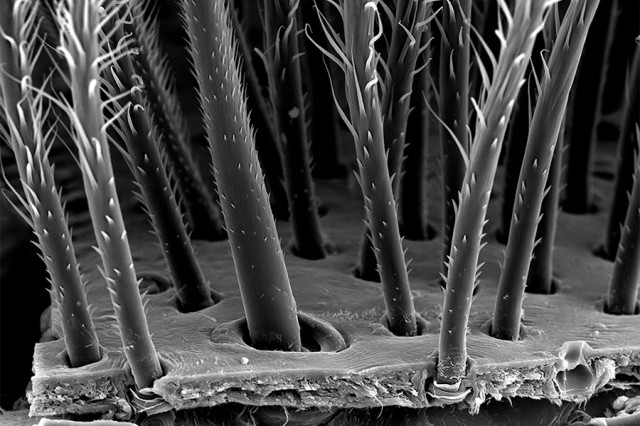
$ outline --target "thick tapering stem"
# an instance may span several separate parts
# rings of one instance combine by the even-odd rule
[[[293,244],[292,249],[295,254],[306,259],[320,259],[326,257],[324,240],[317,211],[315,195],[315,186],[311,174],[309,144],[306,129],[306,109],[302,89],[302,79],[298,39],[299,35],[298,14],[299,0],[269,0],[264,3],[265,23],[265,51],[263,55],[269,76],[270,97],[276,123],[277,134],[282,135],[279,140],[290,214],[290,222],[293,233]]]
[[[262,168],[265,174],[265,180],[269,193],[274,214],[278,219],[287,220],[289,216],[287,194],[283,184],[283,166],[279,155],[277,131],[275,127],[273,118],[274,112],[270,108],[268,102],[263,93],[263,88],[254,63],[254,46],[251,45],[239,16],[242,8],[247,6],[236,0],[230,0],[230,10],[233,26],[236,30],[239,50],[242,55],[246,79],[247,105],[251,113],[252,123],[256,131],[256,147]]]
[[[158,26],[145,13],[146,6],[144,0],[134,0],[131,5],[132,17],[130,28],[140,49],[138,54],[133,57],[136,70],[144,83],[144,94],[153,115],[153,121],[163,136],[161,142],[166,151],[181,202],[184,207],[191,230],[191,237],[197,239],[216,240],[225,239],[221,211],[213,195],[209,190],[194,158],[190,144],[190,133],[178,98],[173,85],[173,77],[169,67],[161,52],[158,39]]]
[[[451,250],[451,241],[455,219],[454,203],[458,200],[458,195],[461,190],[466,170],[465,157],[469,151],[469,80],[470,58],[470,21],[472,5],[471,0],[445,0],[443,10],[440,52],[439,89],[439,114],[443,124],[440,129],[440,136],[442,171],[443,214],[442,237],[442,245],[444,260],[441,265],[441,274],[447,276],[447,257]]]
[[[237,42],[233,33],[228,7],[224,2],[211,2],[204,0],[183,0],[183,20],[188,31],[191,53],[200,90],[200,99],[213,160],[213,166],[244,308],[250,337],[254,348],[297,351],[301,349],[300,331],[293,297],[281,247],[255,147],[255,136],[250,124],[238,57]]]
[[[482,106],[477,109],[478,116],[469,161],[461,191],[451,245],[439,343],[436,383],[451,385],[459,384],[465,375],[467,355],[466,338],[470,307],[479,269],[478,260],[482,242],[486,213],[498,163],[500,151],[507,125],[517,94],[523,83],[523,77],[533,46],[534,40],[544,21],[545,13],[550,3],[531,0],[517,2],[513,16],[506,15],[509,26],[508,34],[504,36],[499,60]],[[505,2],[500,2],[504,13],[508,13]]]
[[[70,69],[69,75],[74,109],[69,112],[74,128],[74,140],[77,145],[85,190],[94,231],[103,265],[102,273],[106,281],[113,305],[125,354],[137,386],[141,388],[152,386],[154,380],[163,375],[155,348],[152,342],[139,290],[134,266],[117,194],[107,139],[100,92],[100,82],[99,67],[106,65],[98,59],[103,54],[102,47],[106,41],[100,38],[100,28],[105,26],[98,3],[92,0],[61,1],[57,8],[58,20],[61,24],[61,45]],[[114,2],[106,11],[116,13],[112,8],[123,7],[121,3]]]
[[[608,314],[629,315],[638,314],[638,293],[640,282],[640,166],[640,156],[636,154],[637,161],[633,189],[629,201],[629,206],[622,231],[608,292],[605,310]]]
[[[90,313],[82,279],[60,195],[56,188],[53,169],[47,155],[49,141],[43,135],[46,118],[43,114],[42,95],[36,95],[28,85],[21,86],[20,81],[24,78],[32,78],[30,72],[38,58],[23,50],[21,55],[19,50],[33,46],[30,41],[20,37],[36,30],[34,26],[38,10],[33,3],[21,2],[12,12],[8,6],[11,2],[7,2],[0,10],[0,29],[6,38],[0,39],[0,68],[4,69],[0,77],[0,109],[7,126],[7,142],[13,151],[23,190],[23,198],[43,259],[50,277],[54,299],[59,306],[65,346],[71,367],[78,367],[98,361],[101,357],[98,340]]]
[[[587,214],[591,208],[591,177],[593,156],[597,142],[596,131],[603,95],[604,82],[608,65],[608,56],[613,38],[617,5],[617,0],[612,0],[601,7],[596,17],[596,23],[589,35],[587,42],[587,48],[581,62],[579,71],[575,86],[572,107],[572,121],[569,131],[569,145],[567,157],[566,187],[564,193],[563,210],[568,213],[575,214]]]
[[[634,155],[638,141],[634,127],[640,116],[640,49],[637,49],[629,75],[630,84],[626,84],[628,88],[623,105],[623,114],[621,122],[618,143],[616,174],[612,203],[609,212],[605,237],[597,253],[608,260],[615,260],[617,249],[620,239],[622,226],[624,222],[629,203],[629,194],[633,188]]]
[[[522,312],[522,302],[530,263],[533,251],[541,207],[548,175],[574,77],[576,73],[589,27],[599,4],[599,0],[574,0],[566,14],[557,36],[549,61],[541,82],[541,91],[532,120],[521,171],[504,262],[497,292],[491,331],[492,336],[504,339],[517,340],[519,336]]]

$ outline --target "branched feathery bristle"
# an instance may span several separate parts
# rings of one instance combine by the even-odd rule
[[[477,269],[487,208],[498,163],[500,149],[517,94],[523,82],[523,78],[536,34],[541,30],[548,8],[552,2],[531,0],[517,2],[512,16],[504,0],[499,0],[508,33],[500,26],[497,34],[501,44],[500,57],[494,69],[493,79],[483,94],[480,105],[472,102],[477,114],[476,130],[470,151],[469,164],[464,177],[451,243],[458,249],[456,253],[451,252],[440,337],[437,382],[452,385],[459,384],[465,375],[466,367],[466,331],[474,288],[476,283]]]
[[[349,110],[349,117],[337,106],[340,114],[347,122],[354,138],[358,168],[358,178],[365,202],[365,209],[370,237],[364,238],[366,254],[371,252],[368,240],[372,243],[382,284],[388,322],[390,330],[399,335],[415,335],[417,331],[415,312],[409,286],[408,275],[399,229],[396,204],[385,150],[383,117],[379,93],[380,80],[377,69],[380,56],[374,44],[383,36],[377,1],[358,0],[336,4],[343,18],[344,30],[344,41],[330,26],[324,17],[320,16],[322,27],[334,52],[323,50],[326,56],[335,61],[345,73],[345,89]]]
[[[225,2],[211,2],[204,0],[182,0],[183,17],[189,38],[190,50],[199,87],[201,108],[212,155],[213,168],[216,180],[250,335],[254,346],[267,349],[300,350],[301,344],[295,301],[293,297],[281,247],[255,147],[255,132],[250,125],[236,39],[233,33],[228,7]]]
[[[103,273],[114,307],[125,355],[130,365],[137,386],[141,388],[151,386],[154,380],[163,374],[149,331],[141,300],[134,266],[117,194],[106,132],[107,128],[117,120],[118,115],[126,113],[127,109],[123,108],[113,117],[106,121],[104,114],[105,107],[111,104],[116,105],[121,97],[130,95],[126,93],[102,99],[102,71],[106,71],[122,57],[129,54],[127,40],[119,40],[114,43],[115,48],[111,50],[112,38],[118,30],[119,23],[116,19],[121,8],[126,6],[124,1],[103,2],[96,0],[62,0],[57,5],[56,16],[61,29],[59,50],[62,54],[68,67],[67,80],[70,84],[73,106],[63,100],[57,100],[71,122],[73,140],[77,148],[91,218],[103,266]]]
[[[23,216],[33,229],[38,241],[38,246],[50,278],[53,309],[60,311],[60,321],[53,325],[62,330],[70,366],[77,367],[97,361],[101,358],[98,341],[88,307],[83,280],[80,274],[68,225],[58,190],[55,185],[53,168],[49,162],[48,155],[52,143],[57,137],[54,130],[45,132],[45,122],[49,109],[44,106],[46,96],[42,90],[31,87],[32,73],[40,52],[34,46],[33,37],[37,29],[37,4],[29,1],[17,1],[11,15],[13,30],[3,20],[1,30],[4,40],[0,41],[0,61],[3,65],[4,73],[0,74],[0,105],[7,129],[0,132],[2,137],[11,146],[21,180],[22,193],[16,188],[10,186],[28,213]]]

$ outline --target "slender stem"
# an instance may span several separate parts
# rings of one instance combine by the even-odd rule
[[[69,67],[69,80],[72,92],[73,108],[67,111],[72,122],[74,132],[73,137],[77,147],[90,214],[103,266],[102,273],[106,281],[114,309],[126,358],[130,366],[137,386],[143,388],[151,386],[154,380],[163,374],[149,331],[139,290],[134,266],[117,194],[106,133],[101,96],[101,80],[98,68],[108,66],[103,48],[107,41],[101,38],[101,29],[108,24],[102,16],[107,17],[124,5],[120,2],[112,2],[104,11],[100,11],[98,2],[93,0],[67,0],[59,2],[57,10],[58,21],[61,26],[61,49]]]
[[[193,239],[220,240],[225,238],[223,222],[218,204],[203,179],[193,155],[190,144],[190,133],[173,82],[173,76],[166,60],[162,56],[158,38],[158,26],[146,13],[144,0],[133,0],[131,5],[132,15],[130,28],[140,49],[138,54],[133,56],[136,72],[140,74],[144,83],[144,94],[153,116],[153,122],[163,136],[161,142],[166,151],[176,183],[176,188],[187,216]]]
[[[269,0],[264,3],[265,31],[265,50],[262,55],[266,66],[269,82],[271,105],[275,113],[274,124],[280,137],[281,154],[290,213],[290,222],[293,233],[293,250],[296,255],[308,259],[320,259],[326,257],[325,244],[320,225],[315,198],[315,188],[311,173],[308,139],[306,129],[306,111],[302,89],[302,79],[298,38],[299,34],[298,15],[299,0]]]
[[[426,38],[422,36],[425,31],[425,22],[432,7],[426,2],[418,2],[410,0],[396,1],[395,9],[394,24],[391,28],[391,39],[389,45],[383,84],[384,88],[381,103],[381,111],[383,119],[384,144],[387,151],[387,162],[392,183],[394,197],[399,199],[407,124],[410,111],[411,94],[418,58],[425,46]],[[361,259],[366,260],[370,259],[372,239],[367,235],[361,241]],[[370,261],[362,263],[358,266],[360,275],[365,276],[376,277],[379,272],[371,269],[374,265]]]
[[[430,100],[431,94],[429,59],[431,55],[431,51],[427,50],[420,55],[417,65],[418,67],[425,66],[415,77],[413,83],[413,92],[411,96],[411,111],[407,125],[405,155],[403,174],[403,178],[400,184],[399,199],[400,226],[404,237],[410,240],[425,240],[433,237],[433,230],[427,223],[428,211],[428,201],[425,193],[426,181],[425,161],[429,144],[430,124],[427,104]]]
[[[130,127],[123,129],[126,152],[124,156],[137,182],[142,202],[145,206],[169,269],[173,284],[177,294],[179,309],[184,312],[197,311],[213,305],[211,291],[197,260],[169,180],[157,140],[157,135],[148,111],[152,110],[135,81],[137,77],[131,57],[125,55],[114,67],[115,76],[111,77],[118,92],[130,91],[130,97],[125,99],[132,102],[132,108],[128,111]],[[116,34],[121,35],[121,31]]]
[[[569,146],[567,156],[567,165],[565,197],[563,203],[563,208],[565,212],[573,214],[584,214],[589,212],[591,199],[591,185],[590,178],[596,142],[596,128],[602,103],[604,83],[608,65],[608,58],[611,48],[615,26],[615,11],[618,7],[618,0],[613,0],[603,4],[596,18],[596,23],[589,35],[584,56],[580,65],[580,69],[576,82],[572,108],[572,124],[569,130]]]
[[[566,14],[557,36],[548,64],[542,79],[540,93],[533,117],[519,178],[518,191],[514,206],[511,227],[497,293],[491,332],[494,337],[515,340],[519,338],[524,291],[534,246],[537,227],[548,175],[574,77],[576,73],[589,27],[600,0],[574,0]]]
[[[412,336],[417,333],[415,314],[399,227],[395,200],[385,151],[384,140],[383,120],[377,85],[377,53],[374,46],[378,29],[375,24],[378,11],[375,1],[344,1],[345,57],[351,58],[351,62],[345,65],[353,70],[345,73],[347,93],[352,122],[356,133],[354,138],[359,172],[359,180],[364,197],[367,219],[382,284],[389,330],[398,335]]]
[[[624,85],[628,88],[623,105],[623,116],[621,121],[618,145],[616,174],[613,198],[608,217],[606,232],[600,254],[607,259],[614,261],[621,234],[621,228],[624,222],[629,203],[629,194],[633,187],[634,155],[638,143],[637,136],[633,128],[640,115],[640,49],[637,49],[629,75],[630,84]]]
[[[497,236],[498,241],[503,244],[507,243],[511,222],[512,213],[517,190],[518,180],[526,146],[525,142],[528,136],[532,112],[537,100],[537,91],[533,78],[541,74],[543,62],[541,54],[545,48],[545,39],[541,33],[536,38],[532,55],[528,80],[524,90],[519,93],[510,126],[507,133],[506,144],[506,160],[500,220],[500,226]],[[551,20],[547,20],[547,27]]]
[[[307,77],[311,79],[308,89],[311,96],[310,110],[312,114],[311,127],[311,156],[313,160],[312,173],[314,177],[327,179],[346,176],[347,171],[345,165],[341,162],[340,153],[340,139],[336,119],[335,108],[331,92],[331,83],[328,73],[321,71],[329,67],[329,73],[335,72],[333,64],[325,64],[321,50],[312,47],[305,50],[305,55],[309,69],[312,70]],[[305,0],[300,2],[305,25],[309,26],[317,43],[327,49],[327,39],[323,36],[317,14],[313,11],[313,7],[319,7],[326,14],[331,14],[331,9],[327,7],[325,2],[316,3],[312,1]]]
[[[442,13],[439,81],[439,114],[443,124],[439,131],[440,137],[442,170],[443,212],[442,245],[444,260],[441,264],[441,276],[447,276],[447,257],[451,251],[451,241],[455,219],[455,209],[454,204],[462,187],[466,169],[465,157],[469,152],[469,80],[470,58],[470,21],[472,5],[472,0],[445,0]]]
[[[527,0],[517,2],[512,17],[504,1],[499,1],[509,28],[507,36],[500,32],[502,43],[500,57],[494,70],[493,79],[488,88],[481,107],[475,108],[478,115],[469,161],[459,200],[459,204],[452,239],[440,335],[436,383],[457,386],[465,375],[467,355],[466,338],[470,307],[479,269],[478,260],[482,242],[486,213],[498,163],[501,146],[517,94],[523,83],[523,77],[532,50],[535,37],[541,28],[550,2]]]
[[[0,109],[8,127],[7,134],[2,135],[13,151],[23,190],[22,200],[30,218],[29,222],[37,237],[40,250],[50,278],[54,300],[59,307],[64,340],[71,367],[78,367],[101,360],[98,340],[89,310],[82,277],[80,273],[60,194],[56,188],[53,167],[48,160],[48,151],[51,140],[44,133],[44,123],[47,117],[43,107],[43,95],[35,95],[28,85],[21,86],[20,80],[32,78],[31,72],[38,58],[33,41],[38,8],[35,3],[19,2],[11,12],[9,2],[0,8],[0,28],[6,38],[0,40],[0,64],[4,71],[0,75]],[[31,42],[23,36],[31,36]]]
[[[184,20],[190,40],[190,49],[200,90],[200,99],[212,156],[214,172],[217,184],[251,340],[254,348],[297,351],[301,349],[300,330],[296,313],[296,305],[292,293],[283,255],[255,147],[255,135],[250,125],[238,58],[237,42],[233,33],[228,7],[224,2],[211,2],[204,0],[184,0],[182,4]]]
[[[637,313],[638,301],[638,293],[640,280],[640,235],[640,158],[636,152],[636,168],[633,189],[629,201],[629,206],[622,231],[608,292],[605,310],[611,314],[618,314],[631,315]]]
[[[562,126],[555,148],[546,185],[547,194],[542,201],[541,210],[541,217],[537,229],[536,237],[537,242],[534,247],[527,277],[525,289],[526,293],[551,294],[553,287],[553,257],[558,216],[562,169],[563,145]]]

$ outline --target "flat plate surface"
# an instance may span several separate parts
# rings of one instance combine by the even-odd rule
[[[328,210],[321,227],[337,252],[323,260],[311,261],[298,258],[286,249],[290,234],[287,222],[278,223],[293,290],[300,310],[332,323],[349,344],[347,349],[337,353],[292,353],[259,351],[241,343],[219,343],[211,340],[213,330],[244,315],[227,242],[195,242],[198,258],[212,287],[224,295],[220,304],[192,314],[180,314],[175,307],[174,290],[148,296],[148,318],[153,338],[167,374],[154,385],[154,391],[176,408],[182,409],[236,402],[253,405],[280,405],[304,407],[361,407],[402,406],[418,408],[447,402],[428,396],[428,378],[433,375],[433,353],[437,349],[442,295],[438,282],[440,239],[425,242],[405,241],[411,263],[410,278],[417,311],[429,323],[425,335],[409,338],[391,336],[379,323],[384,310],[380,284],[355,279],[352,274],[363,227],[359,189],[354,181],[318,182],[318,197]],[[472,307],[468,338],[468,353],[473,363],[465,386],[471,389],[463,404],[476,411],[486,398],[506,396],[545,398],[553,401],[585,399],[623,367],[627,371],[640,362],[640,316],[625,317],[602,314],[601,303],[611,275],[611,263],[593,256],[590,251],[604,228],[605,214],[580,216],[560,214],[554,270],[562,285],[555,295],[526,295],[524,324],[529,328],[529,336],[518,342],[496,340],[485,333],[482,326],[490,320],[504,247],[493,240],[493,230],[498,207],[495,198],[490,207],[487,244],[481,255],[484,266],[478,295]],[[88,226],[73,230],[80,243],[81,263],[88,280],[88,297],[94,308],[100,342],[107,355],[100,363],[72,370],[66,367],[61,355],[65,345],[59,341],[36,346],[33,414],[59,413],[74,405],[75,409],[104,409],[105,400],[100,400],[101,392],[108,395],[107,402],[126,406],[125,386],[130,383],[116,330],[109,316],[112,312],[106,287],[96,268],[98,257],[90,247],[92,236]],[[127,213],[127,225],[137,273],[165,271],[163,258],[142,216]],[[584,341],[589,347],[582,362],[593,377],[572,391],[559,386],[555,375],[566,366],[559,351],[565,342]],[[94,399],[77,404],[78,382],[102,385]],[[439,190],[436,179],[430,179],[432,198],[437,199]],[[598,182],[599,193],[606,193],[608,183]],[[439,224],[437,208],[429,218]]]

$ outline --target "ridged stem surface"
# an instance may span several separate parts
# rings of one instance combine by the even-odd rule
[[[488,87],[481,106],[476,108],[478,116],[467,169],[461,190],[449,258],[447,279],[440,334],[436,384],[458,385],[465,374],[467,358],[466,335],[472,296],[480,266],[478,260],[482,242],[486,213],[498,163],[500,151],[507,125],[517,94],[523,83],[523,78],[536,35],[540,31],[544,21],[545,13],[550,3],[534,0],[516,2],[514,13],[512,17],[504,1],[499,2],[509,29],[507,35],[500,31],[501,46],[500,57],[494,69],[492,82]]]
[[[69,68],[69,83],[72,90],[73,109],[68,111],[73,127],[73,137],[78,149],[78,160],[82,170],[83,180],[94,231],[103,265],[102,271],[110,294],[125,354],[137,386],[141,388],[152,386],[154,380],[163,374],[149,331],[117,193],[107,138],[101,95],[101,84],[100,69],[106,67],[111,54],[104,56],[106,40],[102,38],[101,32],[123,3],[113,2],[101,12],[99,2],[94,0],[66,0],[59,3],[57,10],[57,20],[61,26],[61,45],[58,50],[63,54]]]
[[[0,39],[0,108],[7,126],[7,134],[0,133],[13,151],[21,181],[23,193],[20,197],[29,216],[23,216],[30,224],[37,238],[42,257],[50,277],[51,291],[59,307],[65,346],[71,367],[78,367],[99,361],[101,357],[98,340],[90,313],[84,287],[85,283],[80,273],[60,194],[56,188],[54,177],[54,169],[48,158],[49,145],[53,142],[45,132],[46,112],[43,105],[43,96],[35,93],[29,86],[33,69],[38,58],[34,43],[38,9],[34,4],[26,1],[17,1],[13,10],[9,7],[12,2],[4,2],[0,9],[0,29],[6,38]]]
[[[540,93],[533,116],[522,165],[504,262],[497,292],[491,331],[492,336],[503,339],[518,340],[522,314],[522,302],[537,230],[542,202],[545,195],[545,187],[572,84],[577,70],[588,30],[599,3],[599,0],[573,0],[560,28],[547,66],[542,77]]]
[[[300,332],[295,304],[274,219],[271,212],[262,172],[255,148],[255,135],[250,125],[238,58],[237,42],[233,33],[228,9],[224,2],[211,2],[204,0],[182,0],[183,15],[190,41],[190,49],[199,86],[201,106],[211,150],[214,171],[251,340],[254,347],[262,349],[297,351],[301,349]]]

